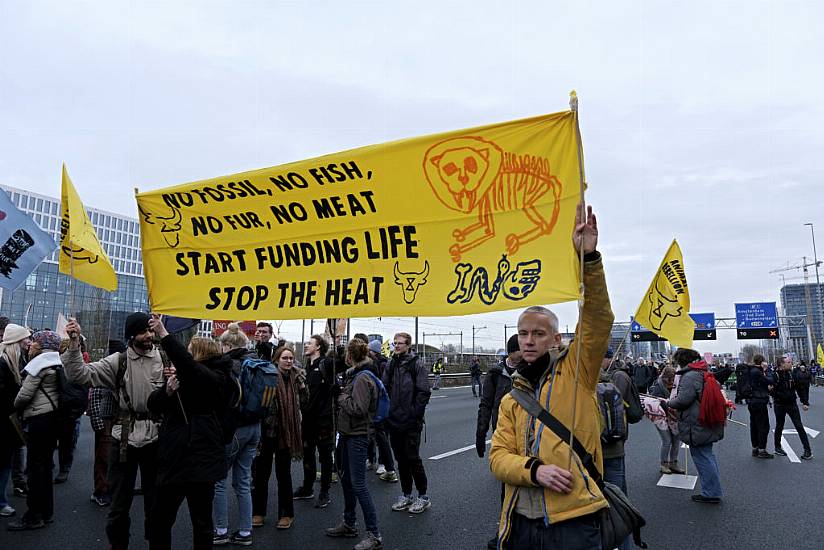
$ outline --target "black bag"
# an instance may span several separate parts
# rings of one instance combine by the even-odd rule
[[[618,548],[631,533],[635,546],[645,549],[649,546],[641,539],[640,530],[647,524],[640,512],[629,500],[620,488],[608,482],[605,482],[595,466],[592,456],[576,437],[572,439],[572,447],[590,476],[601,490],[609,506],[599,511],[602,548],[609,549]],[[530,414],[555,433],[562,441],[569,442],[571,434],[562,422],[545,410],[529,393],[514,387],[511,391],[512,397]]]
[[[41,391],[46,397],[54,409],[60,417],[76,420],[86,411],[88,404],[88,390],[82,385],[70,383],[68,380],[63,367],[59,366],[49,367],[55,371],[57,378],[57,387],[58,401],[56,405],[47,392],[42,387],[43,380],[42,377],[37,389]]]
[[[630,394],[627,403],[626,413],[627,423],[634,424],[640,422],[644,415],[644,410],[637,387],[631,383],[628,385]]]
[[[749,372],[750,368],[748,365],[738,365],[736,368],[736,398],[740,400],[745,399],[751,399],[753,396],[753,391],[751,377]]]

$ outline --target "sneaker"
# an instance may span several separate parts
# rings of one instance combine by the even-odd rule
[[[706,497],[700,494],[690,496],[691,500],[695,502],[713,504],[719,504],[722,500],[718,497]]]
[[[371,532],[367,532],[366,538],[361,541],[353,547],[356,550],[377,550],[382,549],[382,538],[380,534],[376,534]]]
[[[16,511],[15,509],[8,505],[6,505],[1,508],[0,509],[0,517],[10,517],[14,515],[15,515]]]
[[[414,514],[418,514],[422,513],[431,506],[431,501],[429,497],[423,497],[419,496],[409,508],[408,511]]]
[[[347,524],[342,520],[339,524],[334,527],[325,529],[325,534],[330,537],[336,538],[340,538],[344,537],[349,538],[353,538],[358,536],[358,531],[356,527],[351,526]]]
[[[803,454],[802,454],[800,458],[804,460],[811,460],[813,457],[811,450],[805,450]]]
[[[331,482],[334,483],[338,483],[339,481],[338,474],[335,472],[332,473]]]
[[[309,489],[301,487],[293,493],[293,500],[305,500],[314,498],[314,492],[311,488]]]
[[[320,493],[314,507],[317,508],[326,508],[330,504],[331,500],[328,493]]]
[[[752,456],[757,458],[759,454],[759,450],[756,448],[755,447],[752,451]]]
[[[256,515],[252,517],[252,527],[255,528],[263,527],[265,520],[264,516],[263,516]]]
[[[775,454],[781,456],[787,456],[787,453],[781,447],[777,447],[775,450]]]
[[[757,458],[766,459],[774,459],[774,455],[770,453],[765,450],[760,450],[757,456]]]
[[[237,545],[248,546],[252,545],[253,540],[251,532],[247,535],[242,535],[239,531],[235,531],[229,539],[230,543]]]
[[[54,484],[61,484],[66,482],[70,473],[67,471],[60,471],[55,477],[53,481]]]
[[[275,527],[280,530],[285,530],[291,528],[294,522],[295,518],[293,517],[280,517]]]
[[[7,524],[7,530],[12,531],[34,530],[45,527],[45,522],[42,520],[31,521],[23,519]]]
[[[380,476],[386,473],[386,469],[384,465],[382,464],[378,464],[378,466],[375,471],[376,475]]]
[[[366,463],[366,470],[369,471],[373,470],[374,466],[374,463],[371,461],[367,460]]]
[[[228,544],[230,539],[228,531],[220,535],[215,529],[213,536],[213,545],[215,546],[224,545]]]
[[[91,502],[101,507],[105,507],[110,506],[111,502],[110,498],[106,495],[102,496],[98,496],[93,494],[90,498]]]
[[[396,472],[394,471],[388,471],[381,475],[380,474],[380,479],[385,482],[394,483],[399,481],[399,479]]]
[[[394,511],[403,511],[408,509],[414,502],[411,496],[401,495],[397,500],[390,508]]]
[[[13,492],[15,496],[20,497],[25,497],[28,495],[27,488],[25,487],[14,487]]]
[[[663,462],[665,463],[661,463],[660,468],[660,473],[665,474],[669,474],[673,473],[669,466],[669,463]]]
[[[672,474],[685,474],[686,472],[684,469],[679,466],[677,461],[673,462],[670,462],[668,466]]]

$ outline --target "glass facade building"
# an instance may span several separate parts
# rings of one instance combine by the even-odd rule
[[[824,296],[824,284],[819,286],[814,283],[808,284],[789,284],[782,287],[780,293],[783,314],[789,316],[804,316],[805,324],[796,323],[784,328],[783,336],[786,340],[788,349],[797,353],[799,358],[807,360],[811,359],[809,351],[806,317],[808,313],[807,304],[807,289],[809,290],[810,306],[809,312],[812,323],[810,332],[813,342],[813,350],[817,343],[824,341],[824,311],[822,307],[822,296]]]
[[[13,322],[35,328],[55,328],[59,314],[70,315],[72,283],[75,285],[74,311],[88,341],[88,347],[98,355],[104,352],[110,339],[123,339],[123,329],[126,316],[135,311],[148,311],[149,306],[142,264],[138,220],[87,206],[87,211],[100,241],[114,268],[118,281],[118,289],[111,293],[71,279],[66,275],[59,273],[57,249],[14,291],[2,291],[0,302],[0,314],[7,316]],[[28,191],[0,185],[17,207],[27,214],[59,244],[60,218],[61,209],[60,200]]]

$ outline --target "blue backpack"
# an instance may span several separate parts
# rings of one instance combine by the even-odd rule
[[[275,393],[278,380],[278,370],[270,361],[247,357],[240,363],[239,372],[232,370],[233,376],[239,388],[239,394],[236,401],[233,405],[246,419],[264,419],[275,397]]]
[[[379,423],[383,421],[388,417],[390,408],[390,401],[388,393],[381,380],[372,372],[368,370],[364,370],[356,375],[355,379],[362,374],[366,374],[370,376],[375,383],[379,393],[377,405],[375,413],[373,417],[373,423]]]

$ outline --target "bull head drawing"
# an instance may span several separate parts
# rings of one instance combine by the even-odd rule
[[[170,217],[162,217],[145,211],[139,207],[140,212],[147,224],[156,225],[160,225],[161,234],[168,246],[175,249],[179,244],[179,236],[178,232],[181,230],[182,216],[179,209],[170,206],[172,212]]]
[[[429,274],[429,266],[428,261],[425,261],[423,270],[419,272],[402,272],[399,267],[399,263],[395,261],[394,270],[395,284],[401,286],[405,303],[412,304],[416,298],[416,294],[419,288],[427,283],[427,278]]]
[[[665,281],[661,283],[663,273],[659,272],[656,278],[656,282],[648,295],[648,299],[652,307],[650,317],[654,330],[661,330],[663,325],[669,317],[680,317],[683,312],[683,308],[680,304],[674,291]]]

